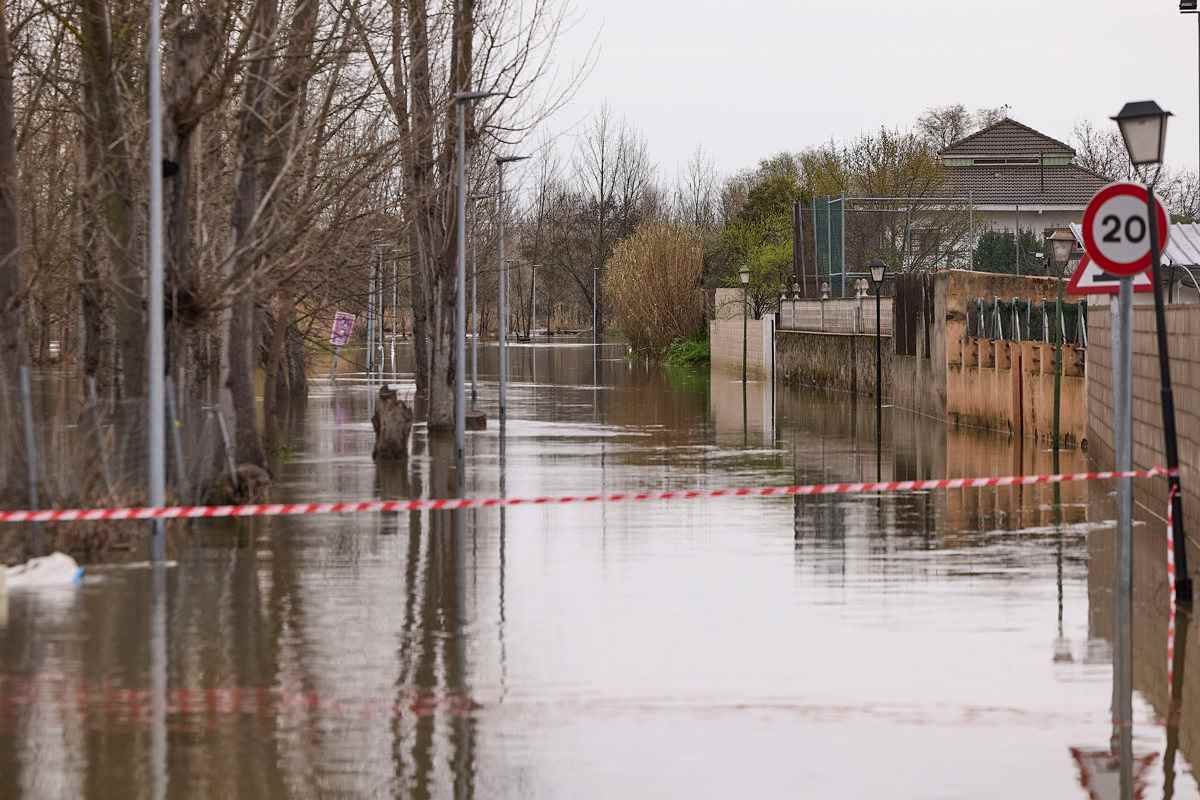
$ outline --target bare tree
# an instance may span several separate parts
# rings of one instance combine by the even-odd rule
[[[719,183],[715,161],[704,150],[702,146],[698,146],[678,177],[674,193],[674,204],[678,220],[704,231],[710,230],[716,225],[718,217]]]
[[[28,364],[28,353],[24,335],[23,307],[26,291],[22,267],[17,190],[18,184],[13,97],[13,58],[9,36],[8,3],[0,7],[0,383],[0,423],[3,427],[0,442],[4,454],[0,458],[0,484],[13,498],[23,500],[28,489],[24,467],[26,456],[21,437],[15,387],[19,385],[20,368]]]
[[[1076,124],[1071,135],[1076,152],[1075,163],[1111,180],[1126,180],[1136,178],[1136,173],[1129,161],[1127,151],[1117,130],[1112,126],[1104,130],[1097,129],[1090,121],[1085,120]]]

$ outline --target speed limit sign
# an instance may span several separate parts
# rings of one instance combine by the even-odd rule
[[[1082,221],[1082,237],[1087,255],[1105,271],[1118,276],[1132,276],[1144,271],[1151,265],[1149,230],[1146,223],[1147,189],[1139,184],[1123,182],[1108,185],[1096,193],[1087,206]],[[1157,246],[1160,254],[1166,244],[1169,232],[1168,219],[1161,201],[1156,196],[1155,206],[1158,231]]]

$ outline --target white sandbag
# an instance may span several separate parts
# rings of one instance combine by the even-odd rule
[[[6,572],[7,585],[9,590],[32,588],[62,586],[76,584],[82,579],[83,570],[73,558],[60,552],[56,552],[48,556],[31,559],[23,564],[8,568]]]

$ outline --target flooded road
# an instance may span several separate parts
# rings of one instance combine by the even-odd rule
[[[246,520],[198,524],[174,542],[175,565],[162,573],[139,567],[96,568],[78,590],[11,594],[0,616],[0,796],[11,797],[1007,797],[1090,797],[1112,782],[1120,729],[1132,732],[1126,771],[1144,796],[1197,797],[1191,765],[1200,754],[1199,636],[1181,618],[1172,692],[1167,682],[1164,534],[1161,522],[1144,511],[1135,532],[1137,585],[1156,588],[1134,598],[1132,639],[1113,636],[1113,487],[1105,483],[891,495],[721,500]],[[1003,437],[959,430],[888,408],[878,452],[871,401],[751,385],[727,376],[629,364],[620,346],[557,344],[513,348],[509,422],[503,447],[495,423],[494,348],[484,348],[479,405],[490,415],[488,431],[468,434],[468,494],[508,496],[1009,474],[1050,470],[1050,453]],[[282,501],[449,495],[452,446],[416,430],[410,470],[373,464],[366,384],[318,382],[294,419],[288,458],[277,467],[276,497]],[[1113,658],[1132,657],[1132,725],[1114,724]],[[1086,469],[1085,456],[1070,452],[1063,471]]]

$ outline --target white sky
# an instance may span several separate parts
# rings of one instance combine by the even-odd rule
[[[747,0],[577,0],[580,19],[559,45],[560,64],[578,60],[598,36],[598,63],[571,103],[548,124],[552,131],[566,131],[607,102],[644,133],[663,182],[670,182],[698,144],[703,144],[725,175],[780,150],[797,150],[835,138],[840,141],[882,125],[907,127],[928,106],[962,102],[968,107],[1011,105],[1010,117],[1066,141],[1076,121],[1087,118],[1104,125],[1126,100],[1154,99],[1174,114],[1168,137],[1168,160],[1177,167],[1198,165],[1197,23],[1194,17],[1179,15],[1177,0]]]

